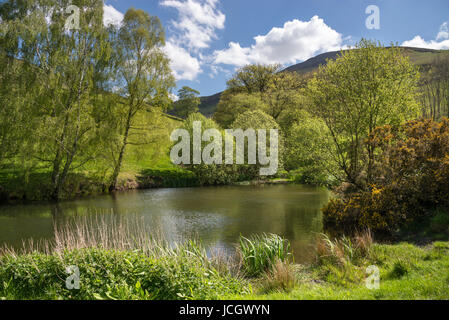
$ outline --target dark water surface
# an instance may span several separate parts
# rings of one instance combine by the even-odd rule
[[[235,186],[175,189],[158,189],[120,193],[113,195],[64,202],[57,204],[47,203],[0,206],[0,246],[4,244],[18,248],[22,245],[22,241],[31,238],[36,240],[45,239],[52,239],[55,222],[72,217],[90,215],[104,215],[108,217],[124,217],[139,218],[147,225],[149,230],[157,230],[174,242],[194,236],[199,237],[208,248],[233,248],[240,235],[249,236],[256,233],[274,233],[286,237],[291,241],[297,263],[307,261],[314,249],[314,235],[322,230],[322,216],[320,210],[328,200],[330,194],[325,189],[295,185],[263,185],[261,186]]]

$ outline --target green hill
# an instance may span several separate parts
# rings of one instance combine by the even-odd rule
[[[423,72],[427,71],[436,57],[444,55],[449,55],[449,50],[436,50],[419,48],[403,47],[405,54],[410,57],[411,61],[420,67]],[[332,51],[334,52],[323,53],[303,62],[291,66],[283,70],[289,72],[297,72],[303,74],[314,72],[320,65],[325,65],[327,60],[330,59],[335,60],[340,53],[340,51]],[[210,118],[214,114],[222,93],[220,92],[211,96],[201,97],[201,103],[199,107],[201,113]]]

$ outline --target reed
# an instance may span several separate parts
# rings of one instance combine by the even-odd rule
[[[271,234],[254,235],[250,238],[240,237],[240,242],[239,251],[242,261],[242,268],[245,273],[250,276],[257,276],[269,270],[274,265],[277,260],[286,261],[293,258],[289,241],[277,235]]]

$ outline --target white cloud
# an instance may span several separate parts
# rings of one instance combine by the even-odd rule
[[[401,46],[422,48],[433,49],[438,50],[449,49],[449,36],[448,23],[444,22],[440,27],[439,32],[435,40],[426,41],[419,35],[415,36],[412,40],[404,41]]]
[[[172,25],[182,34],[171,40],[181,43],[191,49],[201,49],[208,48],[212,40],[217,38],[216,30],[224,28],[226,17],[217,7],[219,0],[188,0],[184,1],[180,0],[164,0],[159,3],[160,5],[167,7],[175,8],[178,12],[179,17],[178,21],[171,21]]]
[[[172,101],[175,102],[179,100],[179,98],[176,94],[172,93],[170,93],[169,96]]]
[[[439,33],[438,34],[436,40],[445,39],[449,39],[449,33],[448,22],[444,22],[440,27]]]
[[[125,15],[116,9],[111,5],[107,5],[105,4],[103,8],[104,11],[103,16],[103,22],[105,26],[107,26],[111,24],[114,25],[120,26],[123,20],[124,16]]]
[[[199,62],[196,58],[191,56],[188,51],[181,47],[169,41],[168,41],[163,49],[166,54],[171,61],[170,65],[172,69],[177,80],[193,80],[202,72],[201,67]]]
[[[309,21],[304,22],[296,19],[291,21],[286,22],[282,28],[273,28],[265,35],[259,35],[254,38],[255,42],[251,47],[241,47],[239,43],[231,42],[226,50],[219,50],[214,52],[215,59],[214,63],[241,66],[253,63],[279,63],[283,64],[290,63],[296,63],[312,57],[318,53],[338,50],[344,47],[342,35],[325,24],[323,20],[317,16],[313,16]]]

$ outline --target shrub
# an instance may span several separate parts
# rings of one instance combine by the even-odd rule
[[[245,274],[252,276],[256,276],[271,269],[278,259],[279,260],[284,262],[292,258],[291,247],[289,241],[280,237],[280,236],[272,234],[264,234],[262,235],[255,235],[250,238],[240,237],[240,244],[239,249],[242,259],[242,268]]]
[[[449,232],[449,212],[445,211],[437,211],[436,215],[430,220],[430,229],[435,232],[445,232],[445,233]]]
[[[195,174],[189,171],[185,170],[176,169],[168,170],[155,170],[149,169],[141,172],[138,178],[139,183],[139,187],[144,188],[154,188],[167,187],[172,188],[187,187],[191,187],[199,185],[198,179]]]
[[[277,122],[269,115],[260,110],[250,110],[240,114],[232,124],[230,128],[243,130],[252,129],[256,130],[262,129],[266,130],[267,137],[265,142],[269,143],[270,130],[273,129],[278,130],[278,146],[277,150],[278,156],[278,172],[283,170],[283,166],[284,140],[282,134],[281,129]],[[256,165],[238,165],[245,173],[245,175],[253,179],[259,176],[259,169],[264,166],[257,161]],[[245,141],[245,154],[244,159],[248,159],[248,143]],[[269,152],[272,147],[267,145],[266,151]]]
[[[245,179],[246,177],[241,166],[220,164],[214,164],[210,165],[202,164],[196,165],[191,164],[187,165],[183,165],[183,168],[188,170],[194,174],[196,181],[199,185],[224,185]],[[218,129],[224,136],[224,131],[212,120],[205,117],[201,113],[196,113],[188,116],[182,127],[182,128],[190,132],[190,136],[193,136],[193,123],[197,121],[201,122],[202,130],[213,129]],[[193,141],[191,141],[191,159],[193,159]],[[202,150],[209,142],[202,141]],[[223,146],[222,154],[224,154],[225,143]]]
[[[431,120],[418,120],[405,123],[399,129],[395,130],[388,126],[377,128],[370,136],[367,143],[376,151],[368,186],[359,190],[343,193],[339,199],[332,200],[323,210],[325,227],[329,229],[335,229],[354,230],[368,227],[374,231],[389,234],[414,222],[431,218],[437,207],[444,208],[449,208],[449,183],[449,119],[444,119],[440,122],[435,122]]]

